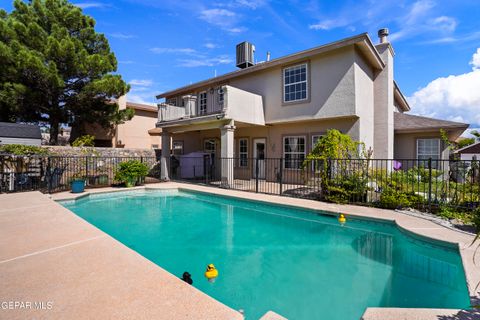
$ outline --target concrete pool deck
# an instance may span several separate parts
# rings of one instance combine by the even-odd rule
[[[68,192],[48,195],[35,192],[0,195],[0,302],[40,302],[44,308],[11,308],[0,308],[0,319],[46,318],[51,319],[69,318],[80,319],[102,318],[129,319],[243,319],[242,315],[182,281],[88,223],[52,200],[72,200],[89,194],[128,190],[116,188],[89,189],[84,194],[76,195]],[[196,185],[167,182],[134,189],[184,189],[326,211],[364,218],[392,221],[407,232],[445,242],[460,248],[472,303],[477,305],[480,294],[476,287],[480,280],[480,268],[474,264],[475,246],[471,246],[473,236],[446,228],[430,221],[388,210],[348,205],[339,205],[307,200],[221,189]],[[459,310],[430,309],[367,308],[362,320],[385,319],[400,320],[427,319],[480,319],[480,312]],[[274,318],[275,313],[268,313],[265,318]]]

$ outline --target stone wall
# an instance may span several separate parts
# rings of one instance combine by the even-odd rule
[[[63,156],[88,156],[111,157],[155,157],[155,150],[151,149],[137,149],[115,148],[86,147],[55,146],[41,146],[48,150],[53,154]]]

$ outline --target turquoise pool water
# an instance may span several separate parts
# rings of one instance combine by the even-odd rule
[[[311,211],[198,193],[178,191],[136,191],[93,196],[74,202],[61,203],[81,217],[178,277],[185,271],[191,272],[195,287],[235,309],[243,309],[247,319],[257,319],[267,311],[272,310],[290,319],[359,319],[366,307],[468,308],[470,304],[461,259],[457,250],[410,237],[391,224],[351,219],[342,227],[334,217]],[[209,283],[203,276],[207,263],[215,263],[220,275],[214,283]]]

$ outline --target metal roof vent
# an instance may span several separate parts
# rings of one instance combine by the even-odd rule
[[[379,42],[381,43],[385,43],[388,42],[389,29],[387,28],[383,28],[379,30],[378,31]]]
[[[236,45],[236,66],[239,68],[243,69],[254,65],[254,57],[255,47],[256,46],[246,41]]]

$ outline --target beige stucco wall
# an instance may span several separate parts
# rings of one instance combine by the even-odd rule
[[[395,159],[416,159],[417,155],[416,147],[416,143],[417,139],[426,138],[436,138],[440,139],[441,147],[442,159],[449,159],[449,152],[448,148],[445,144],[441,139],[440,133],[438,131],[436,132],[408,133],[396,133],[395,136],[394,151],[394,155]]]
[[[355,101],[356,113],[359,117],[359,121],[357,121],[358,129],[358,136],[357,140],[364,142],[367,149],[374,147],[374,73],[370,66],[365,61],[357,51],[355,54],[355,65],[354,69],[355,83]]]
[[[86,128],[86,132],[95,136],[96,141],[97,140],[111,141],[111,146],[121,146],[125,148],[137,148],[150,149],[154,145],[160,146],[160,135],[149,135],[148,130],[155,128],[155,124],[157,121],[157,112],[139,110],[135,109],[135,116],[130,120],[118,125],[117,128],[105,129],[98,125],[91,125]]]
[[[157,113],[155,112],[140,110],[135,109],[135,116],[131,120],[119,125],[118,124],[117,142],[121,141],[121,143],[126,148],[152,148],[152,145],[160,146],[160,135],[151,136],[147,131],[155,127],[155,123],[157,122]]]
[[[231,86],[225,86],[224,102],[227,107],[226,114],[226,118],[245,123],[259,125],[265,125],[263,102],[262,96]]]
[[[374,157],[381,159],[391,159],[394,155],[394,81],[393,75],[394,71],[394,65],[393,54],[388,43],[384,43],[376,46],[376,47],[380,54],[382,59],[386,65],[385,68],[376,75],[374,82]]]

